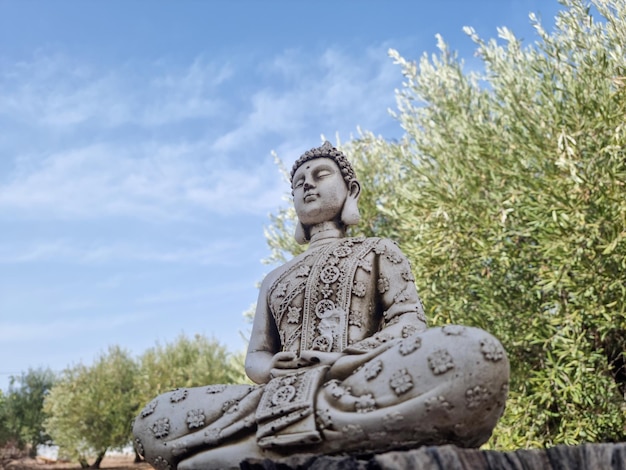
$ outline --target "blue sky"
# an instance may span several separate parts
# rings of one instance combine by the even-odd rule
[[[329,1],[121,1],[0,1],[0,388],[5,388],[9,377],[33,367],[48,366],[57,371],[78,362],[89,363],[109,345],[119,344],[137,355],[153,345],[174,340],[181,333],[213,336],[233,351],[243,350],[248,326],[242,314],[257,299],[256,285],[271,268],[260,261],[269,255],[263,233],[271,212],[284,205],[288,188],[273,162],[272,150],[289,166],[302,152],[321,143],[321,135],[346,140],[360,127],[392,139],[403,133],[387,111],[395,106],[394,89],[401,87],[403,75],[386,53],[392,47],[410,60],[435,51],[437,32],[465,59],[468,68],[479,68],[474,45],[461,29],[465,25],[474,27],[482,38],[496,37],[498,26],[507,26],[527,43],[536,40],[527,13],[538,12],[549,29],[560,6],[553,0]]]

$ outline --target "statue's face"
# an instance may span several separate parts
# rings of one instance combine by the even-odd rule
[[[321,157],[304,162],[296,171],[293,178],[293,188],[294,206],[300,222],[307,227],[323,222],[338,219],[340,215],[348,193],[348,189],[341,173],[336,163],[331,158]]]

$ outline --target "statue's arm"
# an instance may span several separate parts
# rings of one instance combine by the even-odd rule
[[[427,328],[426,319],[421,301],[418,295],[409,261],[396,244],[390,240],[384,238],[380,243],[384,243],[385,249],[379,260],[379,267],[382,286],[380,297],[380,301],[382,309],[382,321],[379,333],[396,338],[402,338],[416,331],[421,331]]]
[[[261,285],[255,313],[251,335],[246,356],[245,367],[246,373],[250,379],[257,383],[266,383],[271,379],[270,375],[273,365],[274,357],[280,350],[280,341],[278,332],[275,323],[268,306],[267,300],[267,296],[269,280],[272,276],[268,275]]]
[[[395,340],[400,339],[427,328],[426,321],[421,302],[417,293],[409,261],[394,242],[387,239],[381,239],[378,248],[379,256],[377,262],[380,275],[378,286],[378,290],[381,321],[378,331],[373,335],[361,341],[350,346],[344,350],[344,355],[335,361],[331,368],[330,373],[331,378],[343,379],[352,373],[355,369],[395,344]]]

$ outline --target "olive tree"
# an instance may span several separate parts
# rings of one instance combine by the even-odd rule
[[[65,370],[46,398],[44,408],[49,416],[45,422],[45,428],[59,448],[61,454],[79,462],[83,468],[88,467],[91,459],[93,468],[98,468],[108,449],[119,449],[129,444],[131,424],[138,408],[136,389],[137,364],[128,352],[117,346],[113,346],[97,358],[91,366],[79,364]]]
[[[41,368],[37,369],[31,369],[16,376],[10,376],[9,385],[6,396],[0,395],[0,445],[10,441],[14,442],[21,448],[27,447],[30,456],[35,457],[37,453],[37,445],[50,443],[50,437],[44,430],[43,424],[45,417],[43,409],[44,398],[52,387],[55,381],[55,374],[49,369]]]
[[[459,323],[482,327],[502,339],[513,367],[507,409],[489,446],[503,448],[624,440],[626,376],[626,150],[626,0],[596,0],[590,7],[579,0],[564,0],[552,32],[546,31],[536,16],[529,15],[537,36],[535,43],[525,44],[506,28],[499,29],[499,38],[483,40],[469,27],[465,29],[484,67],[480,71],[465,72],[463,61],[439,38],[439,54],[412,62],[395,51],[389,51],[404,77],[403,87],[398,93],[396,115],[406,135],[395,143],[365,133],[343,147],[374,189],[369,201],[381,215],[364,210],[364,222],[375,234],[395,237],[412,262],[417,284],[432,324]],[[361,163],[376,155],[389,184],[377,185],[376,173]],[[391,176],[383,170],[393,168]]]
[[[220,384],[241,383],[246,381],[243,363],[243,356],[239,354],[232,354],[216,340],[198,334],[191,338],[181,334],[175,341],[163,345],[159,344],[143,353],[139,359],[140,367],[137,376],[137,400],[142,406],[157,395],[177,388],[199,386],[210,384]]]

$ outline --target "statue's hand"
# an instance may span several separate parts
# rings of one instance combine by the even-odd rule
[[[296,354],[289,351],[285,351],[274,354],[271,361],[270,367],[273,369],[292,369],[298,367],[298,362]]]
[[[293,352],[286,351],[277,353],[273,356],[270,366],[270,378],[287,375],[296,371],[311,364],[306,361],[302,360],[296,356]]]
[[[300,358],[301,359],[312,365],[314,364],[319,365],[332,365],[344,354],[337,352],[326,352],[311,350],[306,350],[301,353]]]
[[[279,352],[273,356],[271,364],[271,377],[277,377],[286,375],[307,368],[323,365],[332,365],[341,355],[341,353],[331,353],[316,351],[305,351],[299,356],[292,352]]]

